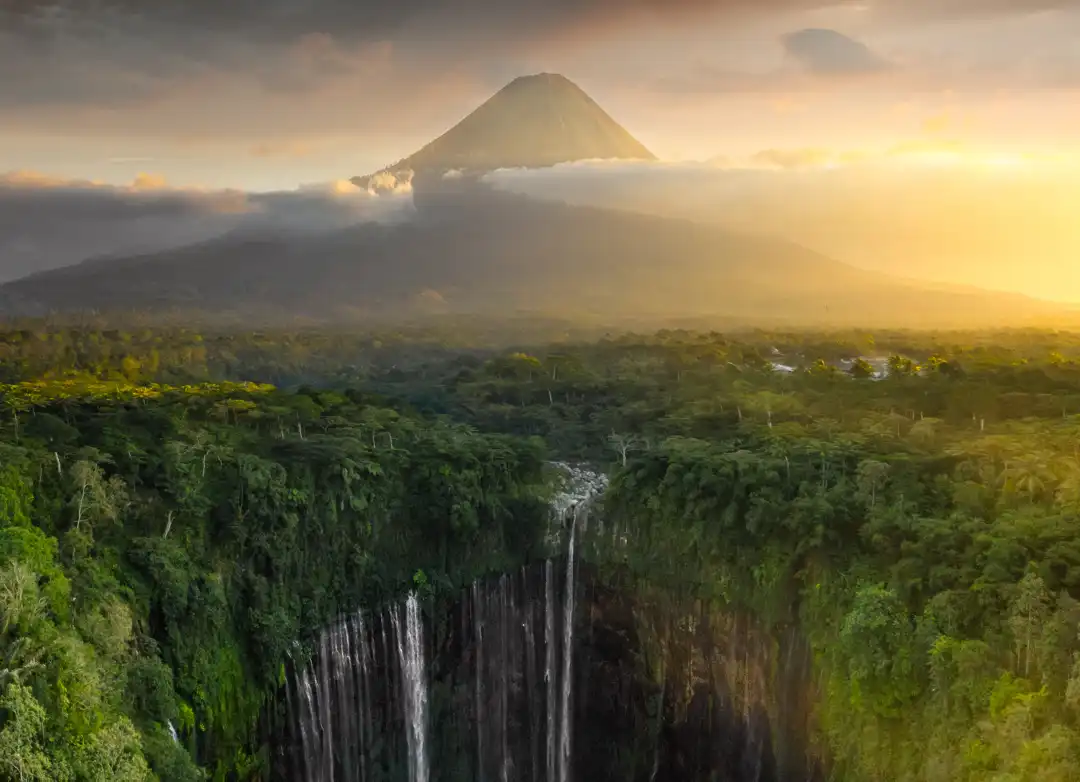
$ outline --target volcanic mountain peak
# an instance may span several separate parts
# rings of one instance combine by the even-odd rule
[[[654,160],[655,156],[610,116],[578,86],[561,74],[541,73],[515,78],[454,127],[412,155],[372,175],[352,179],[357,186],[381,188],[387,180],[400,180],[411,175],[441,175],[449,171],[479,173],[502,168],[542,168],[565,162],[592,159],[635,159]]]

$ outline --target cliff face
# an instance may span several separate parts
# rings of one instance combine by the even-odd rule
[[[448,782],[507,779],[529,782],[612,780],[625,782],[816,782],[823,778],[810,741],[814,703],[807,647],[792,630],[772,635],[747,616],[705,610],[702,605],[644,589],[616,587],[599,571],[583,565],[575,580],[569,577],[565,560],[554,560],[474,584],[455,601],[428,604],[422,629],[406,627],[407,612],[401,605],[359,615],[329,627],[316,644],[316,662],[293,676],[288,688],[289,718],[269,744],[277,749],[276,780],[414,780],[417,767],[430,769],[430,779]],[[409,648],[423,649],[423,670],[409,669]],[[418,718],[414,704],[423,701],[425,713]],[[568,603],[568,585],[577,602]]]
[[[594,579],[586,579],[588,615],[584,616],[578,725],[588,738],[590,751],[576,757],[579,779],[613,778],[665,782],[710,780],[809,781],[822,779],[823,762],[812,742],[815,700],[809,647],[794,627],[772,633],[750,615],[711,610],[697,601],[681,600],[662,593],[611,588]]]

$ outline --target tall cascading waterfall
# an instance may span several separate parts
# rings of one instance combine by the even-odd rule
[[[559,755],[559,767],[558,782],[571,782],[571,767],[570,744],[572,721],[571,701],[573,685],[572,677],[574,614],[576,592],[575,545],[579,520],[579,506],[575,506],[571,516],[566,571],[565,604],[563,622],[563,634],[562,698],[560,712]]]
[[[455,599],[426,600],[414,594],[397,603],[345,616],[324,629],[311,646],[311,656],[290,671],[284,695],[285,720],[275,706],[270,744],[277,751],[270,779],[303,782],[565,782],[614,779],[643,782],[818,782],[824,778],[814,738],[815,690],[811,650],[796,624],[769,626],[748,614],[626,578],[618,563],[634,553],[632,531],[609,523],[601,514],[590,519],[590,503],[604,488],[603,477],[569,468],[569,488],[554,499],[549,551],[555,556],[472,584]]]
[[[275,778],[308,782],[424,782],[431,780],[491,782],[572,782],[574,616],[577,603],[578,544],[592,502],[606,487],[605,477],[597,473],[561,465],[568,475],[566,488],[553,499],[551,549],[561,557],[524,567],[514,573],[475,581],[446,616],[427,618],[415,593],[401,603],[343,617],[322,631],[310,660],[292,672],[286,687],[287,722],[282,731],[283,748]]]
[[[420,609],[416,594],[411,594],[405,604],[403,621],[401,605],[391,614],[396,638],[402,677],[403,701],[406,725],[410,782],[428,782],[429,772],[427,754],[427,711],[428,689],[423,643],[423,628],[420,617]]]
[[[546,782],[557,782],[556,751],[555,733],[557,720],[555,685],[556,681],[555,666],[557,642],[555,632],[555,604],[553,564],[550,560],[544,563],[545,660],[544,677],[546,696],[545,704],[546,708]]]

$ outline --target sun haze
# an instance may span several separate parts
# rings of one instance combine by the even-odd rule
[[[278,191],[378,172],[411,154],[438,155],[443,133],[520,75],[556,73],[568,90],[602,109],[623,142],[589,149],[582,134],[566,150],[542,152],[539,139],[553,137],[542,121],[527,138],[505,124],[521,110],[502,110],[501,121],[479,112],[469,121],[503,138],[501,152],[477,137],[490,169],[599,157],[650,158],[713,171],[712,182],[690,173],[667,203],[647,203],[646,192],[674,192],[669,172],[608,200],[774,233],[856,266],[940,282],[966,284],[1080,302],[1080,272],[1075,271],[1080,232],[1066,205],[1077,196],[1080,65],[1074,42],[1080,31],[1080,10],[1062,3],[930,2],[662,2],[554,4],[538,0],[471,3],[466,10],[433,0],[380,5],[317,0],[298,6],[155,2],[134,9],[126,4],[87,5],[69,0],[33,0],[0,11],[0,71],[18,76],[0,81],[0,170],[126,186]],[[30,235],[16,243],[20,258],[6,278],[52,261],[30,257],[41,241]],[[754,171],[743,189],[733,183],[743,170]],[[117,249],[153,246],[142,238]],[[548,111],[546,124],[566,121]]]

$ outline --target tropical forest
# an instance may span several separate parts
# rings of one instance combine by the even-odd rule
[[[600,781],[1064,782],[1080,779],[1080,335],[1036,329],[991,331],[609,331],[551,322],[448,321],[420,327],[245,331],[112,322],[11,321],[0,332],[0,781],[323,782]]]

